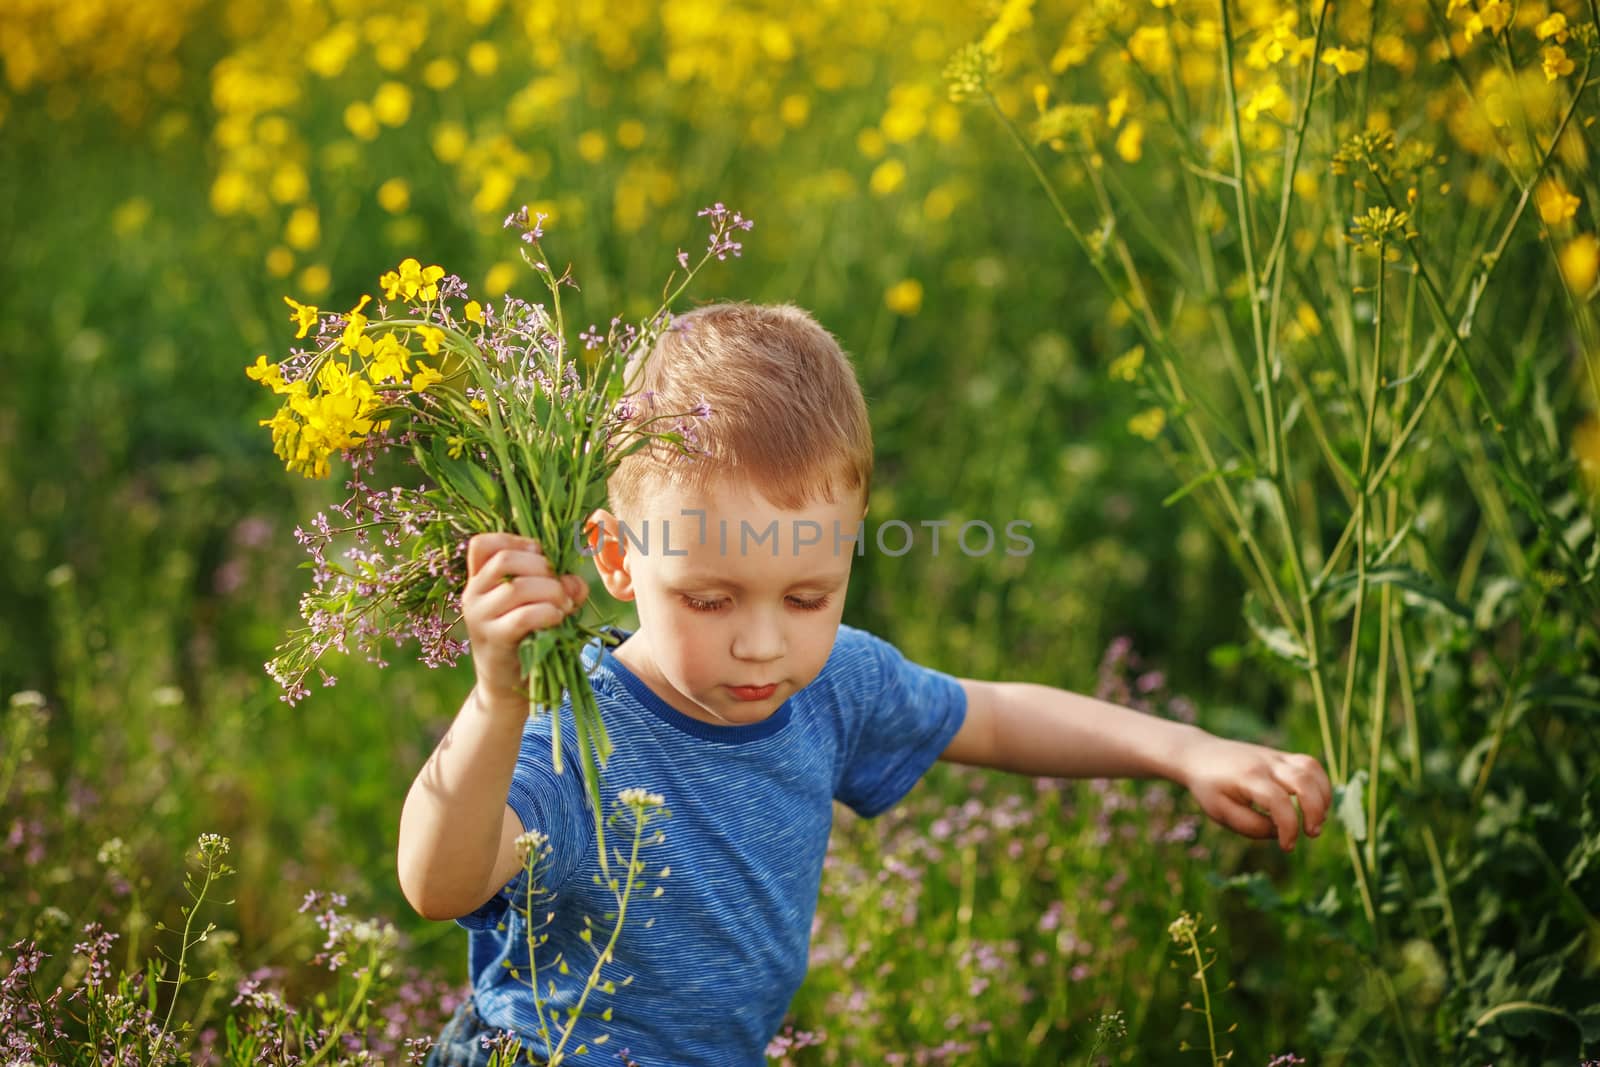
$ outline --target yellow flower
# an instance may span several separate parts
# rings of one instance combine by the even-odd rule
[[[392,127],[403,126],[410,117],[412,103],[411,91],[405,84],[395,81],[382,83],[372,101],[372,111],[377,121]]]
[[[899,159],[892,158],[885,160],[875,168],[869,180],[869,187],[874,194],[880,196],[888,196],[901,187],[907,174],[905,164]]]
[[[616,139],[620,147],[627,149],[637,149],[644,143],[647,132],[645,125],[637,119],[625,119],[617,126]],[[785,116],[787,121],[790,98],[785,100],[784,105]]]
[[[284,237],[285,243],[295,250],[305,251],[312,249],[320,239],[319,215],[316,209],[308,205],[302,205],[293,211],[285,226]]]
[[[328,475],[328,458],[334,452],[353,447],[373,428],[372,416],[381,404],[370,383],[340,362],[328,362],[316,376],[317,394],[311,394],[303,381],[288,387],[289,403],[269,420],[262,420],[261,424],[272,428],[275,453],[285,461],[289,470],[315,479]]]
[[[324,78],[335,78],[344,70],[351,56],[359,49],[360,43],[358,32],[351,23],[341,23],[310,42],[305,52],[306,63],[316,73]]]
[[[1241,107],[1241,116],[1248,122],[1256,122],[1261,112],[1270,112],[1285,103],[1287,98],[1280,84],[1275,80],[1254,92],[1250,98]]]
[[[432,301],[438,297],[437,282],[444,277],[445,272],[442,267],[435,265],[423,268],[418,260],[409,257],[400,264],[398,271],[387,272],[379,278],[379,284],[385,288],[385,299],[393,300],[399,297],[409,301],[420,297],[424,301]]]
[[[364,338],[364,331],[369,319],[361,312],[372,298],[368,295],[363,295],[357,306],[348,314],[348,320],[340,340],[344,353],[361,350],[361,341],[366,340],[370,349],[371,341]]]
[[[1164,409],[1157,407],[1152,407],[1130,418],[1127,425],[1130,432],[1152,442],[1161,432],[1165,426],[1166,416]]]
[[[1032,21],[1031,10],[1034,0],[1004,0],[995,21],[986,32],[981,42],[981,47],[990,52],[998,52],[1008,39],[1019,31],[1030,25]]]
[[[455,163],[465,155],[469,142],[469,136],[464,127],[454,121],[443,121],[433,128],[431,141],[433,152],[441,163]]]
[[[486,276],[484,286],[487,293],[492,296],[499,296],[507,292],[517,277],[518,273],[516,265],[509,262],[500,262],[493,265],[489,270]]]
[[[492,43],[485,41],[477,41],[470,46],[467,53],[467,63],[474,73],[482,77],[487,77],[495,73],[499,64],[499,56],[498,51]]]
[[[1296,321],[1307,336],[1318,336],[1322,330],[1320,321],[1314,309],[1307,303],[1301,301],[1296,310]]]
[[[923,298],[923,287],[919,280],[907,278],[898,282],[886,290],[884,299],[887,307],[896,314],[909,317],[917,314],[920,310]]]
[[[1365,54],[1341,46],[1325,49],[1321,56],[1321,62],[1333,67],[1339,75],[1346,75],[1363,69],[1366,64]]]
[[[1579,469],[1587,487],[1592,491],[1600,488],[1600,418],[1590,414],[1574,431],[1573,442],[1573,452],[1578,461]]]
[[[1582,234],[1567,242],[1557,257],[1562,275],[1571,291],[1580,298],[1586,296],[1595,283],[1600,267],[1600,241],[1594,234]]]
[[[796,93],[787,95],[780,103],[779,114],[785,124],[791,127],[799,127],[805,124],[810,114],[810,100],[806,95]],[[622,140],[622,131],[627,127],[626,123],[618,131],[619,144]],[[642,127],[640,127],[640,136],[638,140],[642,142]]]
[[[1171,40],[1165,28],[1158,26],[1153,27],[1147,26],[1136,30],[1129,40],[1128,53],[1138,64],[1151,74],[1163,74],[1170,68],[1172,54]]]
[[[603,159],[607,150],[607,142],[604,134],[597,130],[588,130],[579,135],[576,146],[579,156],[587,162],[594,163]]]
[[[414,328],[416,334],[422,338],[425,351],[431,355],[437,355],[440,351],[440,347],[445,335],[442,329],[429,325],[419,325]]]
[[[1129,94],[1127,89],[1123,88],[1111,98],[1107,105],[1107,115],[1106,120],[1109,127],[1115,129],[1121,122],[1126,113],[1129,102]]]
[[[1109,376],[1114,379],[1128,382],[1132,382],[1137,379],[1145,357],[1145,350],[1143,345],[1137,345],[1112,362],[1109,368]]]
[[[1125,161],[1131,163],[1137,162],[1142,158],[1143,126],[1139,119],[1129,119],[1115,141],[1115,148],[1119,156]]]
[[[1510,17],[1510,7],[1504,0],[1486,0],[1475,14],[1470,15],[1464,27],[1464,34],[1467,41],[1472,41],[1478,34],[1486,32],[1493,34],[1505,29]]]
[[[284,300],[294,311],[292,318],[300,326],[295,339],[304,338],[309,330],[318,323],[318,309],[314,306],[303,305],[285,295]]]
[[[1542,52],[1542,66],[1547,81],[1552,82],[1560,77],[1572,74],[1575,68],[1574,62],[1560,45],[1551,45],[1545,47]]]
[[[362,101],[356,101],[349,104],[344,111],[344,123],[349,130],[358,140],[369,141],[376,139],[380,131],[377,119],[370,105]]]
[[[443,375],[438,371],[419,361],[417,373],[413,376],[411,387],[414,392],[421,393],[443,380]]]
[[[294,257],[292,252],[287,248],[280,245],[269,250],[265,258],[265,265],[269,274],[276,278],[286,277],[294,268]]]
[[[267,358],[264,354],[258,356],[254,364],[246,367],[246,373],[249,378],[271,388],[274,393],[281,394],[289,392],[289,388],[283,378],[280,364],[268,362]]]
[[[304,169],[297,164],[286,161],[279,164],[274,170],[269,183],[269,191],[273,199],[282,204],[296,203],[306,198],[310,192],[309,179]]]
[[[331,270],[324,264],[319,263],[309,265],[300,273],[298,286],[312,295],[319,295],[327,293],[331,287],[332,281]]]
[[[381,382],[404,379],[409,373],[409,350],[395,339],[394,334],[384,334],[373,346],[367,372],[374,381]]]
[[[392,178],[380,185],[376,194],[378,202],[383,209],[392,214],[400,214],[408,209],[410,202],[410,191],[409,184],[404,178]]]
[[[1563,43],[1568,36],[1566,19],[1564,14],[1560,12],[1555,12],[1537,24],[1535,28],[1535,36],[1542,41],[1553,37],[1557,43]]]
[[[441,57],[428,62],[422,70],[422,81],[431,89],[442,92],[455,83],[459,75],[459,65],[451,58]]]
[[[480,325],[484,324],[484,317],[481,305],[476,301],[470,301],[465,305],[464,312],[464,316],[468,321],[476,323]]]
[[[1538,185],[1535,196],[1537,208],[1542,221],[1547,225],[1554,225],[1565,222],[1573,218],[1581,202],[1580,198],[1570,193],[1558,179],[1547,178]]]

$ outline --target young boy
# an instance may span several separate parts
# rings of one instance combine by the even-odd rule
[[[1236,832],[1293,847],[1303,817],[1307,834],[1319,834],[1332,794],[1320,763],[1041,685],[961,679],[908,662],[890,643],[841,623],[852,558],[861,540],[873,459],[866,409],[850,363],[830,335],[797,308],[722,304],[684,315],[647,360],[639,393],[662,412],[709,406],[693,460],[646,450],[626,458],[610,484],[613,511],[597,511],[599,577],[611,596],[637,605],[639,629],[591,658],[593,687],[615,750],[604,773],[608,809],[620,788],[641,788],[660,796],[673,815],[646,854],[651,889],[630,900],[623,933],[603,974],[618,983],[614,995],[590,994],[565,1053],[587,1043],[589,1061],[616,1062],[620,1050],[641,1065],[758,1065],[803,977],[835,799],[868,817],[892,808],[938,758],[1043,777],[1166,777],[1187,787],[1207,814]],[[551,716],[528,719],[517,654],[519,639],[579,609],[587,593],[581,577],[553,575],[538,546],[507,533],[473,537],[463,602],[477,684],[410,790],[400,821],[399,875],[406,897],[422,915],[468,928],[473,997],[447,1028],[429,1063],[486,1064],[482,1036],[510,1029],[542,1060],[547,1053],[528,982],[527,917],[511,907],[526,885],[515,839],[531,829],[547,835],[552,852],[542,885],[556,895],[533,919],[549,937],[536,953],[546,1016],[565,1026],[599,950],[583,939],[586,915],[603,943],[616,901],[600,871],[569,707],[562,710],[566,773],[551,769]],[[569,973],[549,965],[561,953]]]

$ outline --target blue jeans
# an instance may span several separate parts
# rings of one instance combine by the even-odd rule
[[[425,1067],[488,1067],[492,1051],[484,1046],[483,1037],[495,1037],[500,1032],[487,1024],[478,1016],[474,1000],[469,996],[462,1004],[440,1034],[425,1063]],[[520,1065],[529,1063],[528,1057],[519,1055],[515,1062]]]

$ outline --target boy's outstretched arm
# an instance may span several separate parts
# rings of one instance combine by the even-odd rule
[[[1078,778],[1164,777],[1188,788],[1209,817],[1245,836],[1277,839],[1285,851],[1293,848],[1303,815],[1306,833],[1318,836],[1331,803],[1331,786],[1321,764],[1313,757],[1220,738],[1197,727],[1161,718],[1057,688],[1031,683],[990,682],[959,679],[968,699],[964,725],[941,756],[944,760],[1029,775]]]

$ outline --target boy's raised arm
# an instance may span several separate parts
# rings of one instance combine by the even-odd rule
[[[1318,835],[1331,802],[1331,786],[1321,764],[1312,757],[1218,737],[1200,729],[1050,686],[959,679],[968,699],[966,722],[941,757],[945,760],[1035,776],[1166,778],[1189,788],[1208,816],[1243,835],[1259,838],[1276,837],[1284,850],[1292,849],[1303,817],[1307,834]]]
[[[516,646],[526,633],[554,625],[582,604],[588,586],[577,576],[554,577],[537,544],[509,533],[474,536],[468,548],[468,580],[461,599],[477,680],[453,723],[411,785],[401,814],[397,862],[400,884],[407,901],[429,919],[453,919],[473,911],[513,877],[519,866],[514,840],[524,829],[507,800],[528,711]]]

